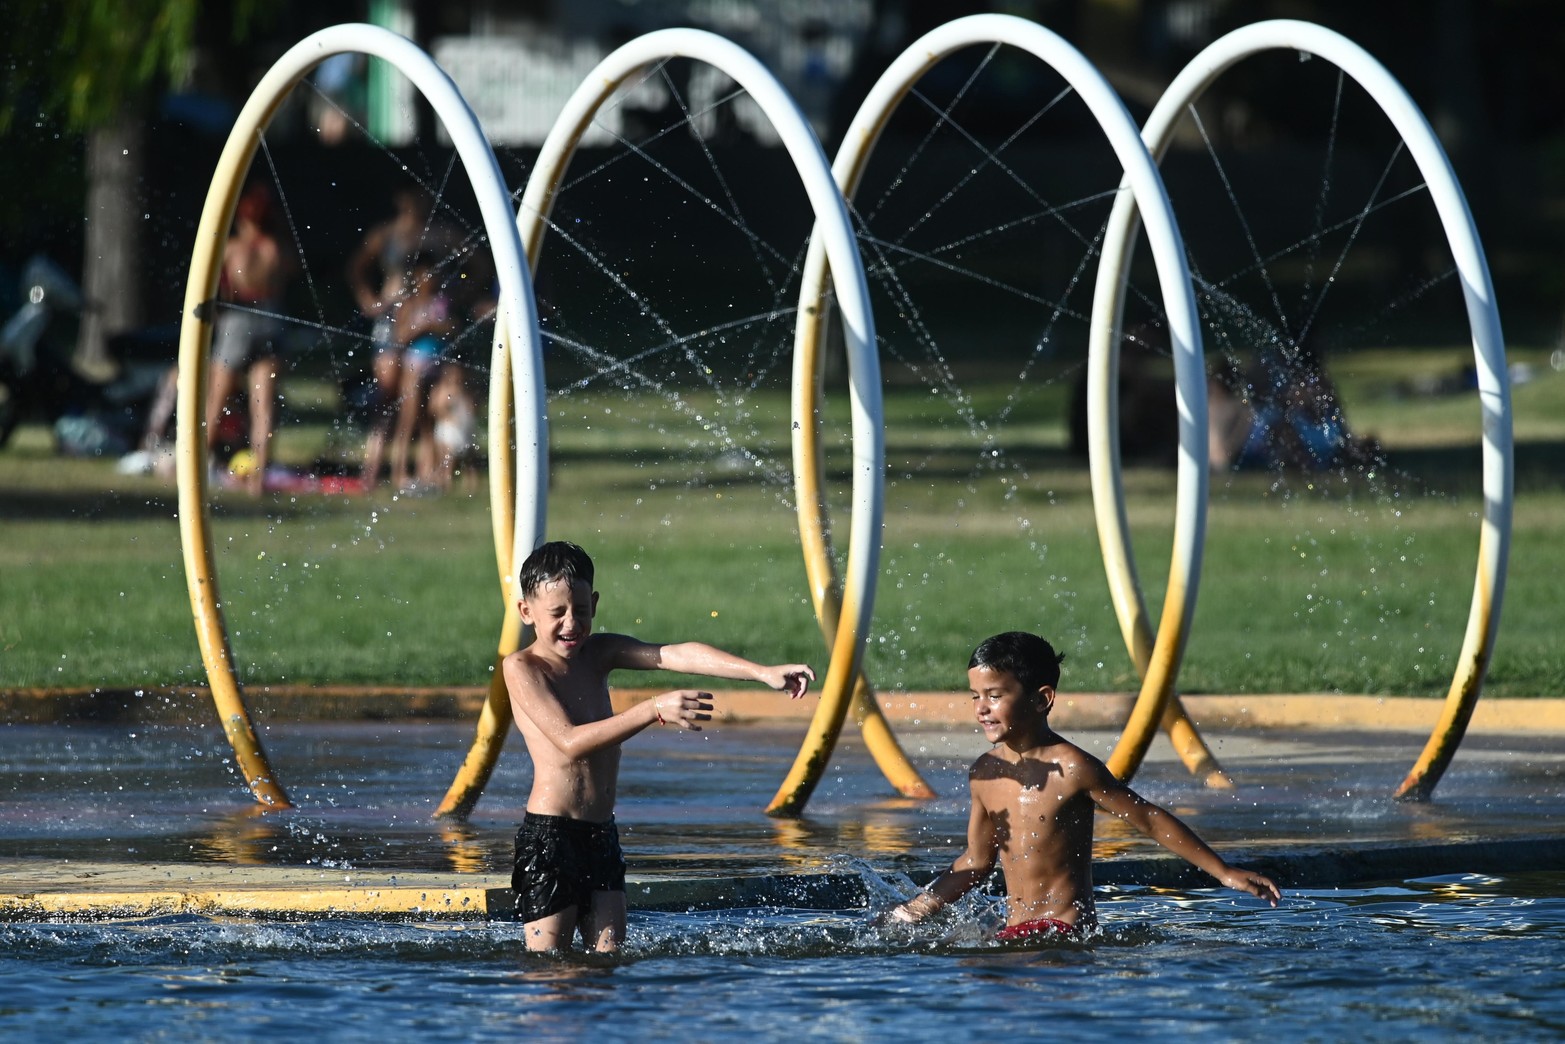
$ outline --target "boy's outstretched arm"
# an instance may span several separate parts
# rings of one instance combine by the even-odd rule
[[[888,915],[891,919],[908,923],[919,922],[960,898],[984,880],[993,869],[997,851],[997,839],[994,822],[975,793],[972,797],[966,850],[954,861],[951,867],[938,876],[926,889],[908,901],[892,909]]]
[[[547,682],[516,653],[504,660],[503,670],[514,715],[525,716],[566,758],[581,758],[608,747],[618,745],[653,724],[674,724],[693,731],[700,731],[699,722],[710,720],[712,707],[709,694],[691,690],[675,690],[635,705],[611,717],[583,724],[574,723]]]
[[[658,645],[623,636],[617,636],[620,640],[611,655],[610,662],[614,668],[669,671],[727,679],[757,681],[797,698],[803,697],[816,675],[808,664],[762,665],[704,643],[694,642]]]
[[[1231,866],[1185,824],[1170,812],[1143,798],[1117,779],[1099,762],[1094,762],[1094,777],[1088,789],[1091,797],[1099,808],[1128,822],[1144,834],[1219,881],[1223,886],[1254,895],[1276,906],[1280,897],[1278,886],[1269,878],[1259,873]]]

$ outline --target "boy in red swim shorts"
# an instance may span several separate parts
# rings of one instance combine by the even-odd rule
[[[1099,809],[1119,817],[1228,887],[1277,903],[1281,893],[1269,877],[1230,866],[1173,814],[1147,801],[1113,776],[1102,762],[1054,732],[1047,721],[1055,699],[1061,658],[1044,638],[1024,632],[1008,632],[986,639],[971,656],[968,673],[976,719],[994,750],[980,757],[969,770],[971,806],[966,850],[926,890],[890,912],[891,919],[916,923],[964,895],[988,876],[998,859],[1007,885],[1008,923],[995,937],[1002,942],[1055,934],[1074,935],[1096,927],[1091,862],[1095,810]]]
[[[626,635],[593,632],[592,623],[598,601],[591,558],[576,544],[556,540],[538,547],[519,570],[519,610],[522,623],[534,629],[535,641],[504,659],[503,670],[515,719],[533,763],[533,780],[524,819],[517,833],[513,885],[529,951],[567,948],[578,933],[586,945],[601,952],[616,950],[624,938],[626,922],[625,865],[613,816],[622,743],[651,725],[672,725],[697,732],[711,716],[711,694],[692,690],[669,691],[615,715],[607,681],[614,669],[662,670],[763,683],[799,699],[815,676],[808,664],[764,666],[701,643],[651,644]]]

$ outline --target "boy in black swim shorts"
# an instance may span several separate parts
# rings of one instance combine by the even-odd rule
[[[625,868],[613,816],[622,743],[652,724],[673,725],[696,732],[711,716],[711,693],[678,689],[614,714],[607,679],[614,669],[665,670],[729,679],[758,681],[801,698],[815,674],[806,664],[764,666],[701,643],[651,644],[626,635],[593,633],[592,622],[598,602],[592,560],[579,546],[559,540],[539,546],[518,571],[520,620],[535,631],[534,643],[506,658],[503,668],[514,716],[534,764],[532,788],[517,836],[513,879],[528,950],[553,950],[568,946],[578,933],[589,948],[612,952],[623,942],[626,921]]]
[[[524,922],[538,921],[571,908],[590,908],[593,892],[624,892],[626,867],[614,823],[593,823],[561,816],[540,815],[528,812],[516,834],[512,887],[517,893],[517,909]]]

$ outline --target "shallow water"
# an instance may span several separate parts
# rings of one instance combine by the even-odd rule
[[[377,723],[295,723],[266,730],[267,751],[297,808],[262,816],[228,761],[226,744],[215,724],[7,726],[0,750],[0,855],[108,861],[305,865],[368,869],[486,871],[508,870],[513,836],[531,782],[529,760],[513,736],[470,823],[447,825],[431,818],[472,739],[471,724],[418,721]],[[632,872],[771,872],[813,868],[846,854],[894,870],[930,869],[949,859],[962,842],[967,816],[965,769],[986,746],[971,729],[905,735],[908,752],[940,797],[927,803],[895,797],[849,728],[802,820],[776,820],[761,813],[793,761],[802,728],[731,726],[694,733],[649,730],[625,748],[617,815]],[[1389,796],[1422,746],[1423,737],[1382,734],[1288,736],[1255,732],[1215,738],[1217,752],[1241,786],[1231,793],[1204,789],[1159,742],[1134,782],[1139,792],[1176,812],[1209,841],[1221,845],[1302,845],[1493,838],[1540,832],[1565,811],[1565,754],[1550,737],[1469,737],[1430,804],[1396,802]],[[1100,820],[1097,855],[1152,855],[1162,851],[1154,843]],[[1071,737],[1098,754],[1111,750],[1112,734],[1087,733]]]
[[[861,747],[844,742],[803,821],[770,820],[760,812],[792,761],[798,730],[728,727],[697,734],[646,732],[626,749],[618,814],[632,871],[690,874],[823,869],[862,875],[872,910],[632,911],[626,953],[613,958],[528,956],[515,923],[278,922],[175,916],[106,923],[0,923],[0,1036],[13,1040],[93,1034],[128,1039],[328,1037],[341,1040],[624,1039],[959,1039],[1016,1034],[1096,1041],[1167,1034],[1215,1040],[1464,1037],[1529,1040],[1565,1032],[1565,872],[1429,878],[1347,889],[1286,889],[1281,909],[1232,893],[1099,885],[1101,936],[1018,951],[985,942],[999,907],[975,898],[942,923],[913,930],[872,928],[869,915],[912,889],[906,874],[936,869],[958,850],[966,819],[965,768],[983,742],[960,730],[903,737],[940,799],[922,804],[893,797]],[[0,855],[124,862],[190,862],[503,872],[529,780],[526,755],[510,748],[471,824],[441,826],[430,818],[472,734],[465,723],[296,724],[266,735],[274,763],[300,808],[257,816],[213,726],[8,726],[0,753]],[[1243,734],[1216,740],[1240,791],[1205,791],[1158,747],[1135,784],[1231,855],[1250,844],[1342,847],[1371,842],[1538,835],[1565,810],[1565,756],[1546,739],[1470,737],[1432,804],[1408,805],[1388,798],[1421,743],[1420,737]],[[1156,853],[1154,844],[1099,823],[1098,857]],[[1072,736],[1102,754],[1113,736]]]
[[[515,924],[263,923],[174,916],[115,924],[0,924],[0,1031],[16,1039],[86,1033],[132,1039],[228,1036],[251,1040],[323,1035],[339,1040],[632,1039],[970,1039],[982,1035],[1056,1036],[1081,1041],[1172,1035],[1215,1040],[1463,1037],[1487,1040],[1534,1039],[1564,1032],[1565,873],[1502,878],[1433,879],[1382,888],[1292,893],[1277,911],[1229,894],[1111,891],[1100,898],[1104,932],[1093,940],[1011,950],[981,941],[982,910],[964,909],[953,924],[898,931],[874,929],[863,913],[763,910],[632,914],[626,953],[615,958],[528,956]]]

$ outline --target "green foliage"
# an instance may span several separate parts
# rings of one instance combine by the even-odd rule
[[[64,84],[63,108],[72,126],[86,127],[108,122],[121,108],[126,94],[139,94],[160,76],[177,84],[184,74],[186,60],[193,43],[196,17],[199,7],[197,0],[68,0],[60,5],[65,15],[60,52],[69,56]]]
[[[70,131],[80,133],[114,120],[134,101],[160,85],[182,85],[187,78],[202,16],[210,18],[215,5],[196,0],[58,0],[27,5],[15,18],[5,41],[6,77],[0,100],[0,131],[7,130],[18,117],[60,116]],[[231,22],[234,41],[243,40],[262,7],[257,0],[232,0],[222,11]]]

